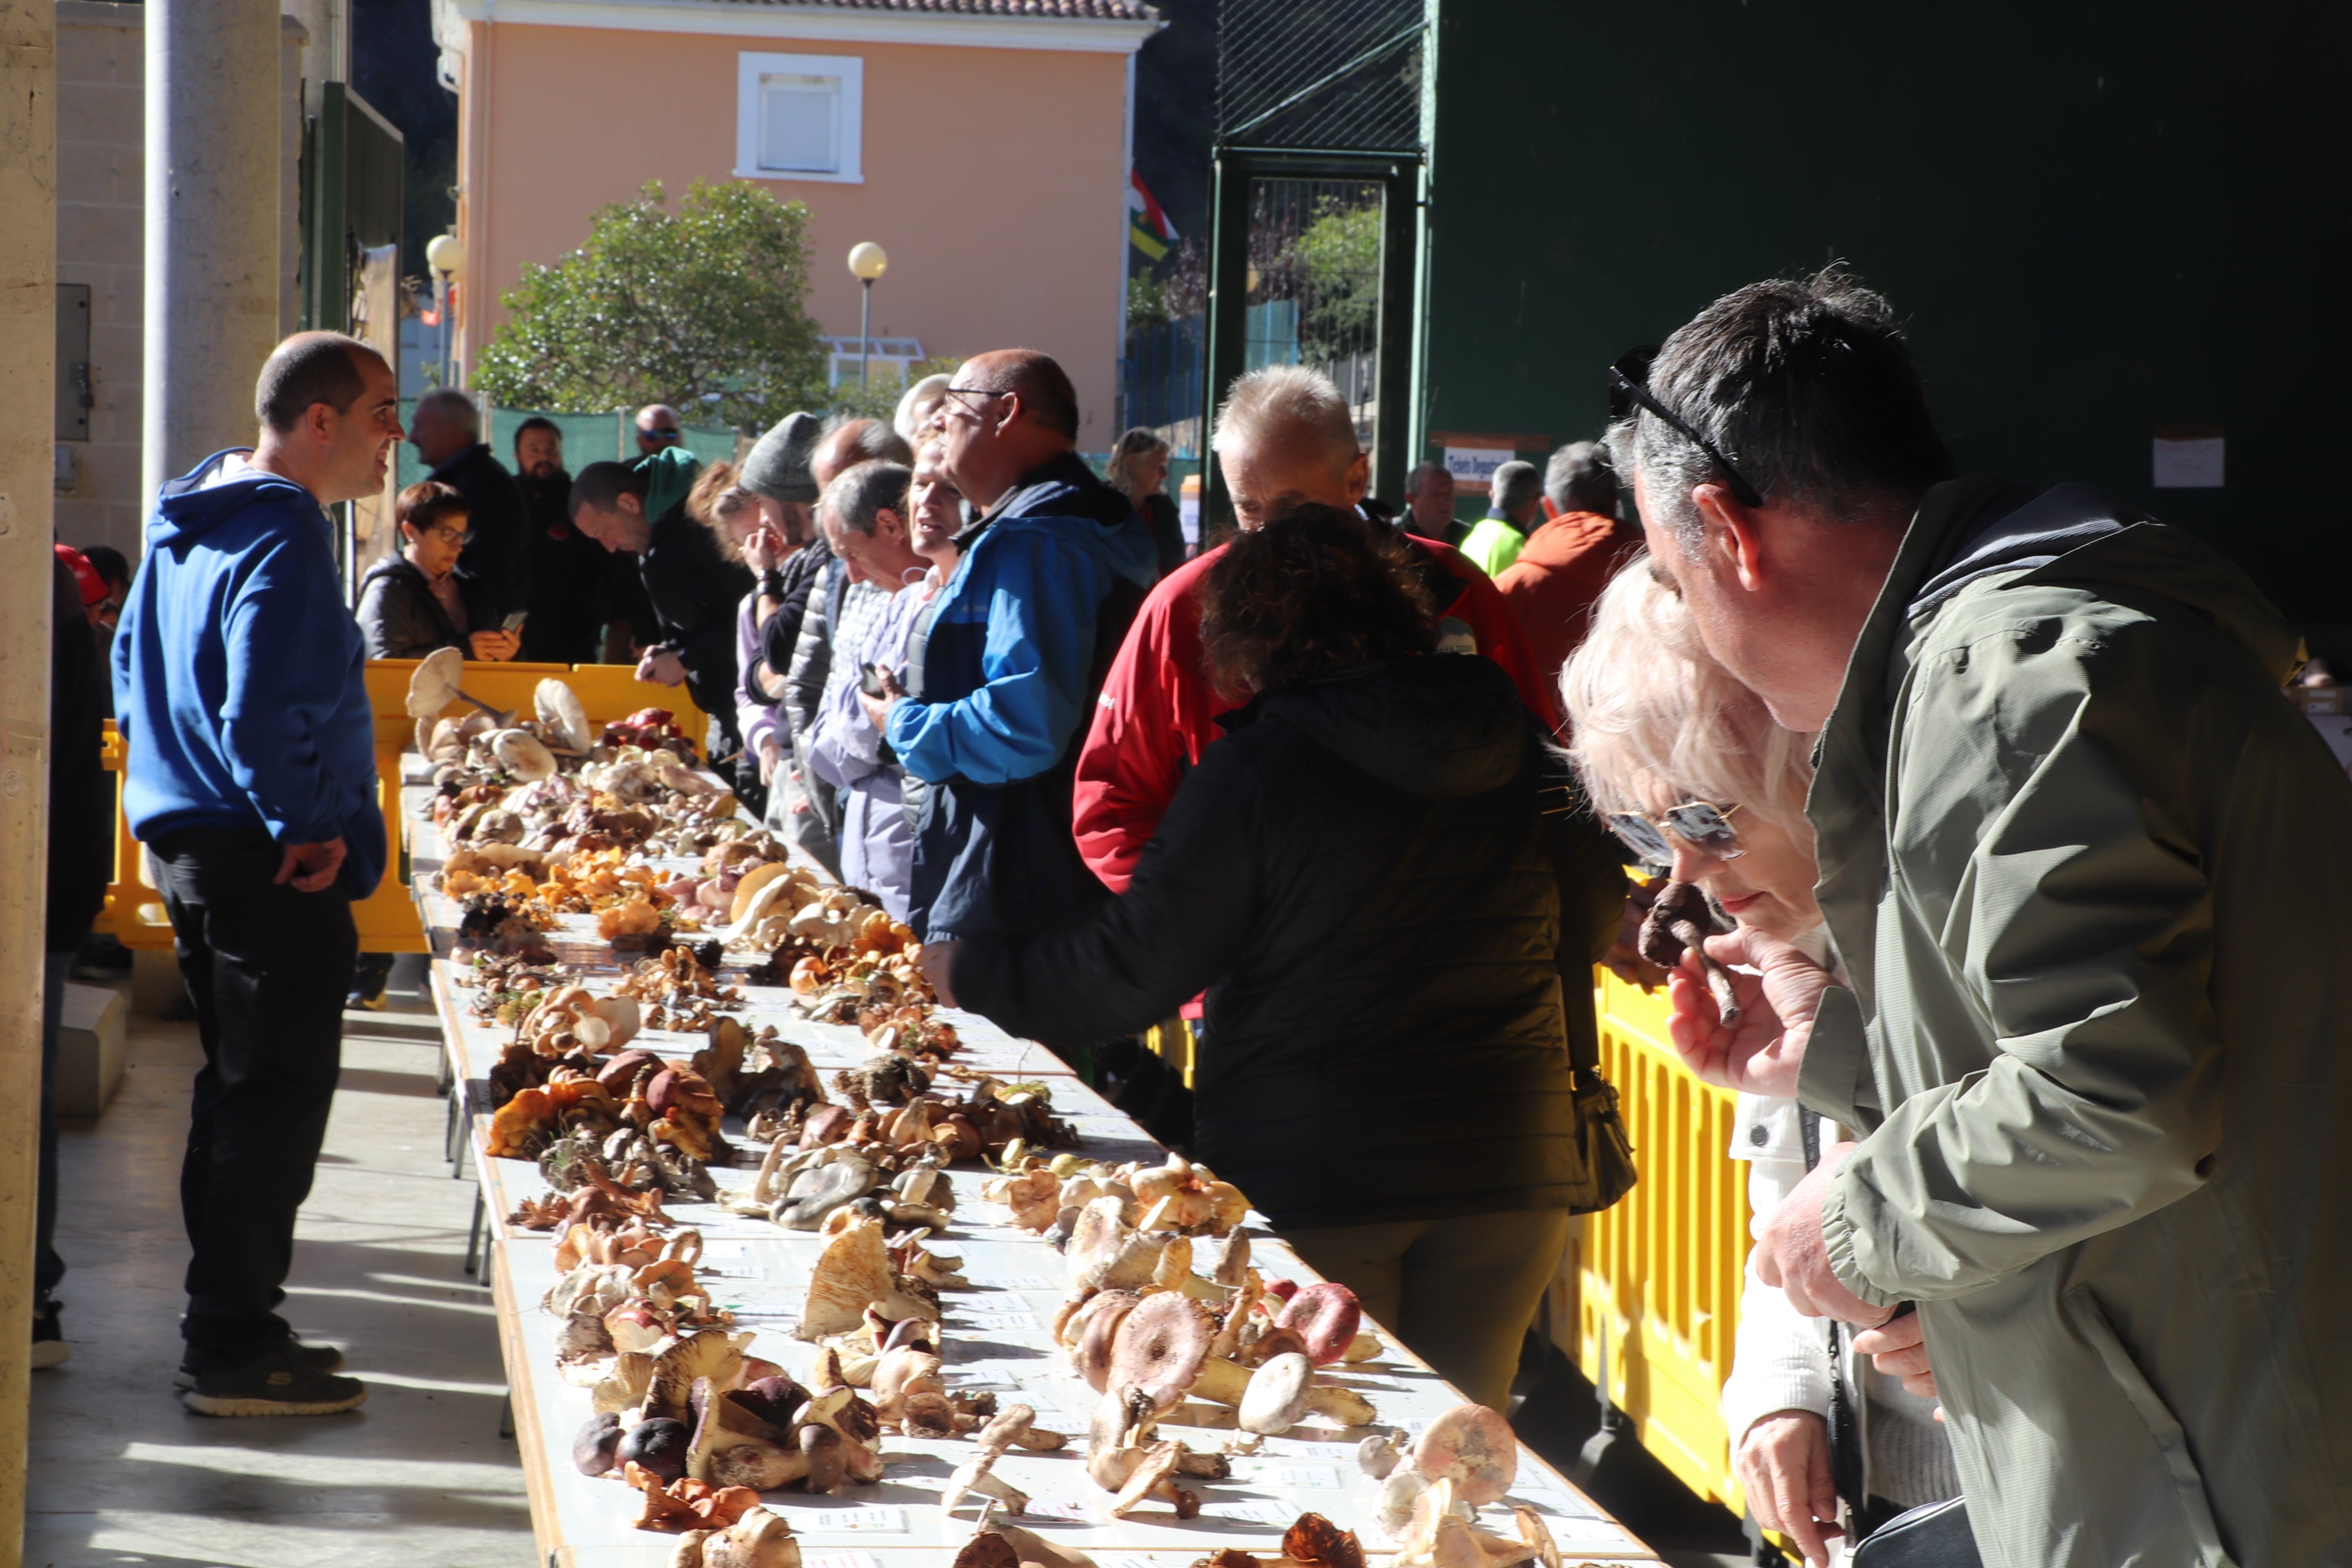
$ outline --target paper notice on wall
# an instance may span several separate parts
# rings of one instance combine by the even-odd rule
[[[2219,434],[2200,434],[2192,436],[2158,436],[2153,439],[2153,486],[2158,489],[2206,489],[2224,487],[2224,438]]]
[[[1496,468],[1514,458],[1515,451],[1507,448],[1463,447],[1448,446],[1444,450],[1444,466],[1457,485],[1481,489],[1488,488]]]

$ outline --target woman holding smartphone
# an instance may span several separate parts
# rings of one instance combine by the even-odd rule
[[[520,615],[503,627],[475,630],[455,569],[468,535],[468,513],[464,497],[448,484],[428,480],[405,487],[394,500],[403,544],[401,554],[379,562],[364,577],[357,616],[371,658],[421,658],[442,647],[457,647],[473,660],[505,661],[514,658],[520,647]]]

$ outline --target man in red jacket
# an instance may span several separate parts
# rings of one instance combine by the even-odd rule
[[[1187,772],[1218,733],[1214,719],[1240,705],[1220,698],[1202,669],[1199,586],[1222,551],[1211,551],[1164,578],[1145,600],[1110,668],[1076,765],[1074,829],[1080,855],[1114,893],[1122,890]],[[1352,412],[1337,386],[1317,372],[1278,364],[1237,378],[1218,415],[1213,445],[1241,528],[1251,530],[1308,502],[1355,508],[1365,495],[1370,463],[1357,440]],[[1449,546],[1406,533],[1437,606],[1442,647],[1479,653],[1507,671],[1531,712],[1549,716],[1558,701],[1537,676],[1517,623],[1486,574]]]

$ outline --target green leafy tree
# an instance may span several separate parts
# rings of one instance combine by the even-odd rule
[[[1304,352],[1310,362],[1319,362],[1369,348],[1376,342],[1381,276],[1381,212],[1378,205],[1349,206],[1327,198],[1320,213],[1295,242],[1296,262],[1304,274],[1299,292],[1305,296]]]
[[[575,414],[656,402],[677,405],[693,425],[764,427],[792,409],[822,406],[829,400],[816,325],[803,310],[808,288],[807,209],[746,183],[697,181],[671,212],[660,183],[595,213],[586,244],[551,266],[528,265],[518,286],[502,300],[509,316],[481,352],[474,385],[499,405]]]

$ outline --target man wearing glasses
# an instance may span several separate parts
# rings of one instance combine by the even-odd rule
[[[1984,1560],[2074,1568],[2352,1561],[2352,1366],[2340,1325],[2352,1289],[2352,1020],[2342,973],[2352,934],[2352,785],[2280,689],[2300,661],[2299,637],[2240,571],[2191,536],[2142,519],[2083,484],[2042,490],[1954,473],[1887,303],[1835,271],[1738,289],[1613,374],[1622,403],[1610,444],[1633,477],[1654,567],[1685,599],[1709,650],[1794,731],[1821,731],[1811,800],[1826,915],[1853,989],[1790,948],[1745,932],[1711,941],[1716,957],[1752,964],[1727,1028],[1689,960],[1673,980],[1675,1046],[1714,1081],[1802,1101],[1862,1138],[1832,1147],[1767,1221],[1753,1263],[1800,1310],[1864,1327],[1854,1346],[1941,1403]]]
[[[910,923],[930,942],[988,931],[1031,934],[1073,926],[1108,894],[1080,860],[1070,832],[1075,752],[1108,660],[1159,572],[1151,533],[1126,497],[1102,483],[1074,450],[1078,421],[1074,390],[1058,363],[1034,350],[982,353],[960,368],[927,427],[943,474],[982,514],[957,536],[961,559],[914,630],[904,688],[884,672],[864,705],[907,773],[932,786],[921,792],[911,866]]]

